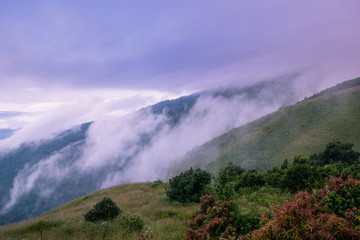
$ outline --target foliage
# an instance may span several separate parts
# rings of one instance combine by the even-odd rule
[[[353,148],[354,144],[348,143],[342,143],[338,141],[334,142],[331,142],[327,144],[324,152],[319,154],[315,154],[311,156],[312,159],[314,163],[318,164],[323,166],[323,165],[341,162],[347,165],[350,165],[359,163],[359,161],[360,153],[353,150]]]
[[[307,190],[311,191],[313,188],[317,188],[321,185],[323,177],[321,173],[319,168],[311,165],[309,158],[303,157],[299,155],[294,157],[292,164],[289,164],[287,168],[284,168],[284,175],[282,180],[283,182],[282,186],[288,189],[293,192],[296,192],[302,190]]]
[[[122,228],[126,230],[127,233],[139,232],[144,228],[145,224],[145,222],[142,217],[138,215],[126,214],[122,214],[121,217],[119,217],[118,216],[117,221]]]
[[[185,233],[187,240],[204,239],[229,239],[234,238],[240,233],[241,235],[257,228],[259,223],[259,216],[254,211],[248,212],[241,211],[235,201],[216,200],[213,196],[209,195],[201,196],[200,210],[194,214],[192,218],[188,223],[188,228]]]
[[[234,201],[225,201],[221,200],[215,201],[214,197],[210,195],[206,195],[201,198],[200,207],[200,211],[194,214],[192,218],[188,223],[189,228],[186,231],[186,240],[197,240],[217,238],[228,238],[236,236],[236,227],[233,225],[236,225],[236,216],[238,208]]]
[[[311,194],[307,192],[300,192],[296,194],[293,201],[290,201],[281,206],[274,206],[273,211],[274,215],[272,219],[263,216],[260,222],[261,228],[252,232],[247,235],[239,239],[360,239],[360,200],[359,196],[360,190],[360,181],[350,177],[346,179],[331,177],[326,183],[326,187],[316,191]]]
[[[122,212],[119,207],[117,207],[115,203],[109,198],[105,198],[101,201],[95,204],[94,208],[85,214],[84,217],[86,221],[95,223],[96,222],[113,220],[116,217]]]
[[[214,182],[213,187],[208,193],[213,194],[217,199],[228,200],[232,200],[236,197],[235,188],[235,182],[238,177],[244,172],[244,169],[239,166],[234,165],[231,161],[227,166],[221,169],[220,170],[217,177],[216,177]]]
[[[220,170],[216,179],[216,182],[220,183],[218,184],[221,185],[225,185],[226,183],[235,181],[238,176],[242,174],[245,170],[239,166],[235,165],[231,162],[227,164],[227,166],[221,169]]]
[[[245,187],[259,187],[264,186],[266,182],[264,174],[258,173],[257,170],[253,169],[248,169],[238,177],[236,183],[236,187],[237,189]]]
[[[199,169],[193,170],[192,168],[184,172],[177,176],[176,176],[169,180],[170,188],[166,193],[166,194],[171,201],[177,201],[182,203],[199,202],[200,197],[203,195],[205,186],[211,183],[211,174],[203,170]]]

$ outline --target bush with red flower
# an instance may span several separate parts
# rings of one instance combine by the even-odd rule
[[[319,190],[314,190],[312,194],[305,192],[300,192],[296,194],[293,201],[287,202],[281,206],[273,206],[273,219],[263,216],[260,223],[261,228],[251,232],[247,235],[239,238],[242,239],[360,239],[360,181],[350,175],[345,181],[341,178],[331,177],[326,182],[326,186]]]

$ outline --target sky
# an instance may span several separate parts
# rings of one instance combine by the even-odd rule
[[[92,120],[102,114],[123,115],[147,105],[201,90],[236,84],[241,86],[250,85],[256,82],[292,74],[301,74],[305,85],[313,84],[319,90],[339,82],[360,76],[360,39],[359,16],[360,4],[359,0],[298,0],[294,1],[282,0],[237,0],[217,1],[213,0],[175,1],[158,0],[144,1],[46,0],[27,1],[22,0],[0,2],[0,128],[20,128],[38,120],[56,117],[61,113],[70,111],[72,118],[64,122],[65,126]]]

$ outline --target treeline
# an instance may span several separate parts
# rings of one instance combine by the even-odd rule
[[[285,158],[282,165],[261,173],[253,169],[245,169],[231,163],[220,170],[217,177],[213,177],[206,171],[199,169],[191,169],[169,180],[170,187],[166,193],[170,200],[184,203],[200,201],[200,211],[196,212],[190,222],[186,234],[186,239],[231,238],[258,239],[260,238],[293,239],[297,237],[301,239],[327,238],[350,239],[360,238],[360,221],[355,219],[360,219],[360,180],[360,166],[359,161],[360,153],[353,150],[353,143],[330,142],[323,152],[306,157],[301,155],[297,156],[290,162]],[[258,212],[242,210],[237,202],[243,191],[255,191],[262,188],[279,189],[283,192],[297,193],[293,202],[288,202],[281,206],[274,207],[271,212],[261,216]],[[334,226],[342,226],[341,230],[334,228]],[[276,231],[272,228],[276,225]],[[308,231],[311,227],[312,231]]]

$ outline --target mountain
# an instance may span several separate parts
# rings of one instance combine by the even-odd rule
[[[174,168],[174,174],[192,167],[198,167],[209,170],[214,173],[229,162],[239,164],[245,168],[253,168],[263,171],[269,168],[280,164],[287,157],[290,161],[296,155],[300,154],[309,155],[313,153],[320,152],[328,142],[333,141],[349,142],[354,144],[354,149],[360,151],[360,78],[347,81],[325,90],[294,105],[280,108],[279,110],[242,126],[231,130],[211,140],[187,153],[186,156],[180,159]]]
[[[103,188],[129,182],[152,181],[158,178],[167,179],[174,160],[182,156],[197,145],[201,144],[226,131],[274,111],[281,106],[287,105],[296,101],[301,97],[293,86],[297,76],[292,76],[259,83],[253,86],[239,88],[223,89],[196,93],[176,99],[164,101],[119,118],[113,118],[85,123],[47,138],[29,142],[25,142],[13,149],[5,149],[1,143],[17,138],[17,133],[7,139],[0,141],[0,225],[31,218],[71,200],[78,197]]]

